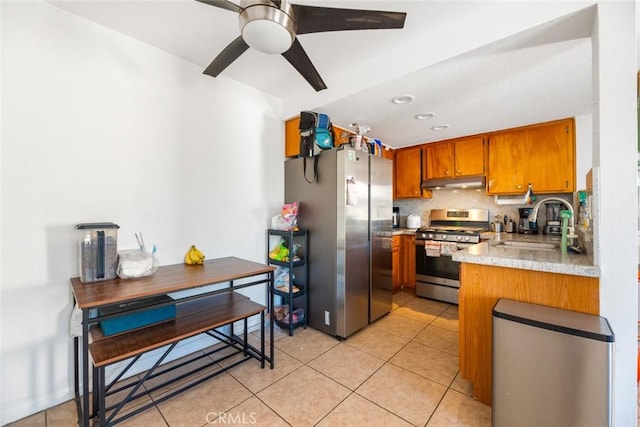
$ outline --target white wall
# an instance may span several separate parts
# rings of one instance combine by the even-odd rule
[[[615,334],[614,369],[614,420],[616,426],[627,426],[636,425],[637,400],[636,366],[637,354],[638,287],[637,282],[637,224],[636,215],[638,203],[636,190],[637,178],[636,74],[638,70],[636,58],[636,4],[631,1],[618,2],[600,2],[593,33],[594,83],[593,139],[594,195],[597,213],[594,228],[594,240],[599,249],[599,263],[601,267],[600,288],[600,314],[608,319]]]
[[[1,217],[0,239],[2,348],[0,425],[15,420],[73,397],[72,345],[67,331],[72,303],[68,278],[78,276],[75,223],[111,220],[119,225],[119,248],[135,247],[134,232],[142,232],[148,245],[157,244],[161,264],[179,263],[190,244],[197,244],[209,258],[232,255],[258,261],[265,260],[265,232],[270,217],[281,207],[283,174],[282,101],[222,77],[215,79],[202,75],[199,67],[42,2],[4,2],[0,3],[2,18],[2,74]],[[256,297],[264,298],[264,292],[256,291]]]
[[[576,187],[577,191],[586,189],[586,175],[592,168],[593,163],[592,152],[593,140],[592,136],[593,122],[593,118],[592,114],[586,114],[582,115],[576,115],[575,120],[576,128],[575,132],[576,144]]]

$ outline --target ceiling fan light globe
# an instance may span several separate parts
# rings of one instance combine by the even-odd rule
[[[242,37],[249,46],[261,52],[268,54],[280,54],[286,51],[291,47],[293,40],[288,30],[277,23],[267,20],[254,20],[247,23],[242,30]]]
[[[240,14],[240,26],[243,39],[250,47],[267,54],[280,54],[287,51],[292,45],[295,38],[295,24],[292,18],[286,13],[278,8],[262,4],[256,4],[243,10]]]

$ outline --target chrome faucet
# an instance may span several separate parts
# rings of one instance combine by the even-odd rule
[[[574,237],[575,226],[574,219],[574,210],[571,204],[565,200],[561,198],[553,197],[549,197],[539,201],[534,207],[528,219],[529,222],[537,222],[537,217],[539,209],[541,205],[547,202],[553,201],[563,203],[571,213],[571,216],[569,220],[568,229],[569,233],[569,237]]]

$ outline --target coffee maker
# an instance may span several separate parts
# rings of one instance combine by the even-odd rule
[[[528,208],[519,208],[519,216],[518,229],[518,233],[523,234],[537,234],[538,230],[536,222],[530,222],[529,217],[534,209],[530,207]]]
[[[561,220],[560,216],[561,204],[556,202],[551,202],[549,203],[545,203],[546,221],[545,225],[543,227],[543,234],[554,235],[562,235],[562,229]]]

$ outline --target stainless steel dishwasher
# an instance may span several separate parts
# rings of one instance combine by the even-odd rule
[[[607,320],[602,317],[505,299],[500,299],[493,309],[493,427],[512,426],[563,426],[612,426],[612,370],[614,335]]]

